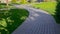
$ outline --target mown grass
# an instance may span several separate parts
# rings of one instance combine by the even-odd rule
[[[49,13],[54,15],[55,11],[56,7],[55,9],[56,5],[56,2],[42,2],[38,4],[33,4],[32,6],[36,8],[45,10]]]
[[[46,11],[54,17],[58,24],[59,22],[60,24],[60,22],[57,21],[59,21],[55,15],[56,15],[55,11],[56,13],[56,8],[57,2],[42,2],[40,3],[32,4],[32,7],[44,10]]]
[[[29,13],[27,10],[23,9],[14,8],[16,9],[4,10],[0,10],[0,34],[10,34],[19,26],[24,22],[27,17],[28,17]]]

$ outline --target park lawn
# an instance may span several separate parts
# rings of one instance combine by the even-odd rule
[[[41,2],[41,3],[34,3],[32,4],[32,7],[37,8],[37,9],[41,9],[46,11],[54,17],[56,21],[59,21],[56,16],[55,16],[56,14],[55,13],[56,11],[55,10],[56,10],[56,5],[57,5],[57,2]],[[58,23],[58,22],[57,22]],[[60,23],[60,22],[59,23]]]
[[[45,10],[49,13],[53,15],[56,15],[54,14],[55,12],[56,2],[42,2],[38,4],[32,4],[32,6],[36,8]]]
[[[18,8],[13,8],[15,9],[5,10],[0,10],[0,34],[10,34],[19,26],[25,21],[29,14],[29,12],[27,10]]]

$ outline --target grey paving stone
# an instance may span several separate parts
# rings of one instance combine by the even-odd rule
[[[24,23],[18,27],[12,34],[60,34],[60,24],[57,24],[52,16],[46,12],[42,10],[37,9],[25,6],[22,5],[23,9],[24,8],[29,11],[30,15],[29,13],[29,17],[24,21],[26,22],[22,22]],[[22,6],[17,5],[15,5],[20,7]],[[19,7],[17,7],[17,8],[18,8]]]

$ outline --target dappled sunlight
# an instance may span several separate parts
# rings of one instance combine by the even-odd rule
[[[38,9],[33,12],[41,12],[42,11],[44,13],[49,14],[49,13],[43,10],[39,9]]]
[[[14,20],[11,20],[9,16],[7,19],[7,22],[11,23],[10,24],[11,26],[14,22]]]
[[[7,27],[7,23],[6,23],[5,19],[1,19],[3,20],[0,20],[0,25],[4,27]]]
[[[14,22],[14,20],[8,19],[6,20],[9,22]]]
[[[37,17],[41,15],[38,14],[34,14],[33,16]]]
[[[9,34],[9,32],[6,28],[2,27],[0,27],[0,34]]]
[[[31,12],[33,13],[29,16],[28,21],[35,21],[37,18],[38,17],[41,15],[36,12]]]
[[[41,9],[37,9],[31,8],[29,6],[29,10],[31,10],[33,12],[31,9],[33,9],[35,13],[36,12],[41,12],[42,11],[44,13],[49,14],[49,13]]]
[[[30,17],[31,20],[35,20],[35,18],[34,17]]]
[[[23,16],[19,19],[23,20],[27,18],[26,16]]]

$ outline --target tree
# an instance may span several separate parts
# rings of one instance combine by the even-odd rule
[[[59,23],[60,19],[60,0],[55,0],[57,1],[56,12],[56,16],[58,20]]]

